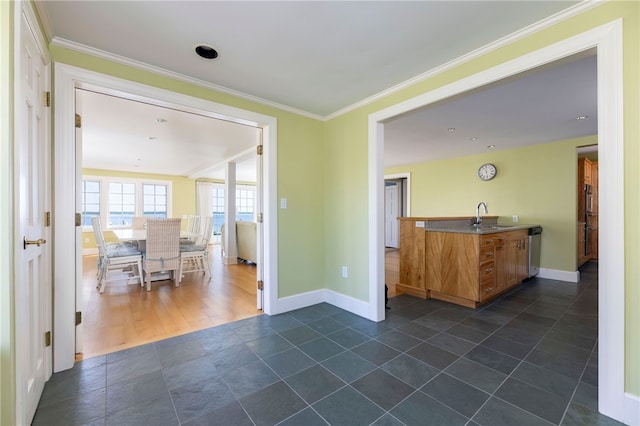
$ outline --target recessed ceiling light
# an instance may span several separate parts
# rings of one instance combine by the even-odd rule
[[[585,120],[589,117],[585,115],[580,115],[582,116],[577,116],[576,119],[579,120]]]
[[[218,57],[218,53],[213,47],[206,45],[202,44],[195,47],[195,52],[201,57],[205,59],[214,59]]]
[[[162,118],[158,118],[157,117],[156,122],[161,123],[166,123],[167,121],[166,119]]]
[[[158,137],[150,136],[146,139],[151,140],[156,140],[157,138]]]
[[[487,148],[491,149],[495,148],[495,145],[488,145]]]
[[[471,137],[470,140],[473,141],[477,141],[478,139],[478,137]]]
[[[445,130],[448,132],[454,132],[456,129],[452,127],[448,128]]]

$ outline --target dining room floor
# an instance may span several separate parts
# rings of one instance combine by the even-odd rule
[[[587,264],[581,271],[580,284],[534,278],[491,303],[474,310],[431,299],[425,300],[405,295],[390,298],[386,321],[375,323],[325,303],[279,315],[261,315],[77,362],[72,369],[55,374],[47,382],[32,425],[431,425],[607,425],[620,423],[597,413],[598,322],[598,301],[597,265]]]

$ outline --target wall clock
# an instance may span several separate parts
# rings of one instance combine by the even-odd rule
[[[497,174],[497,170],[496,166],[490,163],[487,163],[480,166],[477,173],[478,176],[481,180],[486,181],[493,179],[496,175]]]

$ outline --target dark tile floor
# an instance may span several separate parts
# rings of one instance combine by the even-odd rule
[[[594,265],[585,267],[579,285],[535,278],[490,304],[474,310],[434,300],[423,300],[404,295],[390,299],[386,321],[376,324],[325,303],[278,316],[260,316],[80,362],[71,370],[54,374],[45,387],[33,424],[42,425],[330,425],[583,425],[618,424],[597,413],[597,274]]]

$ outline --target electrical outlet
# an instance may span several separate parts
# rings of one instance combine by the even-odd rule
[[[512,218],[512,220],[514,223],[518,223],[519,219],[517,215],[513,215]]]
[[[348,276],[348,270],[347,266],[342,266],[342,268],[341,273],[343,278],[347,278]]]
[[[84,238],[84,242],[87,243],[89,243],[90,239],[89,241],[89,238]]]

